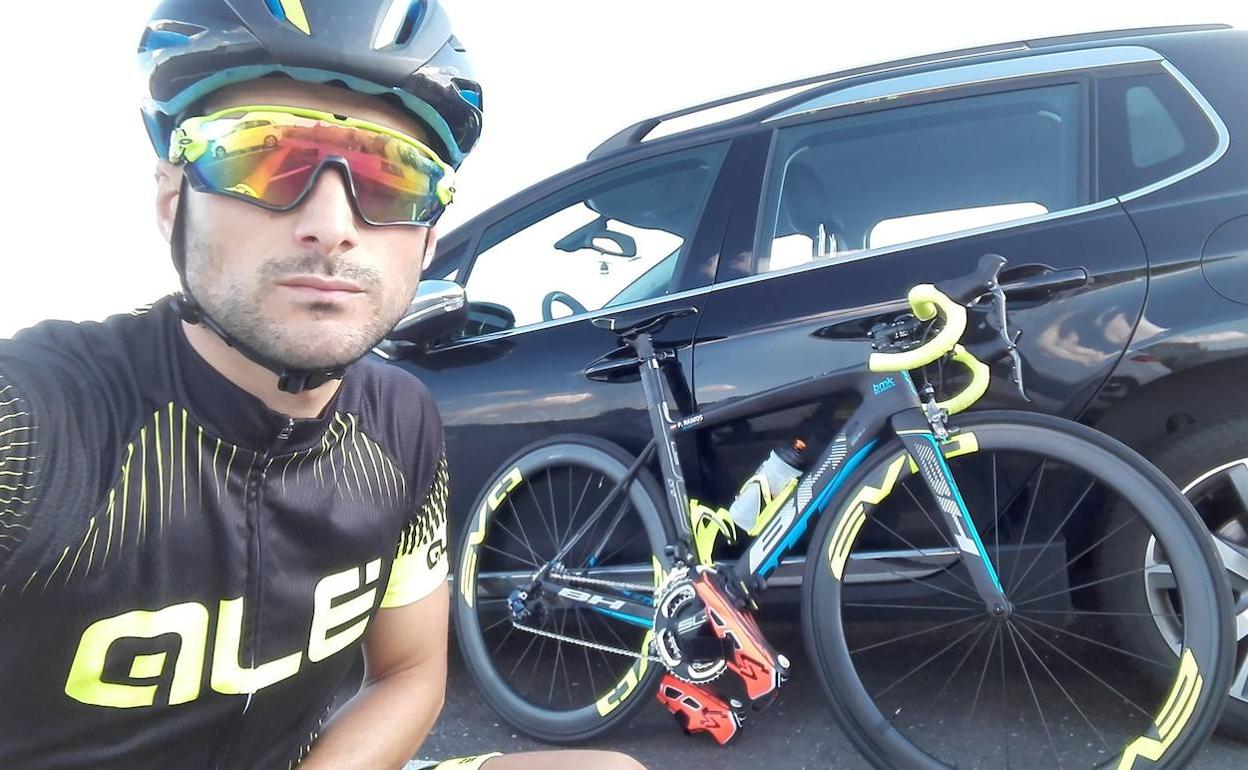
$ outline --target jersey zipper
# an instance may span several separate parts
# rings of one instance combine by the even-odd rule
[[[250,545],[253,568],[247,582],[245,608],[249,608],[252,622],[248,625],[246,613],[242,620],[244,628],[250,628],[249,660],[248,667],[255,668],[259,642],[258,636],[262,611],[261,593],[262,579],[262,554],[260,528],[260,492],[267,475],[267,466],[271,458],[277,454],[293,434],[295,419],[287,416],[286,421],[279,429],[272,443],[260,456],[244,481],[244,505],[251,535]],[[243,706],[237,717],[226,746],[218,756],[216,770],[224,770],[232,765],[226,761],[232,753],[238,736],[241,732],[246,715],[250,707],[254,693],[248,693]]]

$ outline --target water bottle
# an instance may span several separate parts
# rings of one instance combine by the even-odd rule
[[[758,534],[753,530],[760,525],[759,516],[776,497],[795,479],[801,475],[805,462],[802,453],[806,445],[800,439],[795,441],[792,447],[782,445],[771,451],[766,459],[749,478],[730,507],[729,512],[736,525],[751,535]]]

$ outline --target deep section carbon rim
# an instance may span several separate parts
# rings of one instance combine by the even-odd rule
[[[808,640],[830,695],[868,756],[883,767],[1018,768],[1095,767],[1134,768],[1171,766],[1211,727],[1217,704],[1205,684],[1225,677],[1216,587],[1190,522],[1176,517],[1173,499],[1149,488],[1149,477],[1102,448],[1056,430],[970,422],[964,432],[944,448],[950,469],[1013,607],[1002,617],[987,612],[942,525],[940,509],[898,445],[868,466],[838,501],[811,549],[818,557],[807,593]],[[1143,527],[1165,547],[1174,567],[1173,601],[1166,610],[1115,603],[1115,585],[1144,579],[1145,564],[1130,564],[1115,547]],[[1181,655],[1165,655],[1131,643],[1129,630],[1142,619],[1178,628]],[[903,555],[892,566],[892,582],[850,585],[869,553],[883,551],[924,555],[925,575]]]

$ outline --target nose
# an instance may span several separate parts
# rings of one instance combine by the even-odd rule
[[[295,211],[297,218],[294,235],[302,248],[311,250],[327,258],[333,258],[354,248],[360,240],[345,173],[331,166],[322,170],[315,181],[313,187]]]

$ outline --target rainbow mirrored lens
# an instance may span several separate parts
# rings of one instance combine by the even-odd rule
[[[269,208],[287,209],[295,205],[310,187],[321,165],[330,158],[340,159],[347,165],[359,215],[372,224],[429,224],[436,220],[450,199],[449,170],[430,150],[398,133],[364,127],[372,124],[326,115],[327,120],[307,116],[319,114],[311,111],[281,112],[242,108],[186,121],[175,135],[181,158],[188,160],[193,178],[208,189],[257,202]]]

